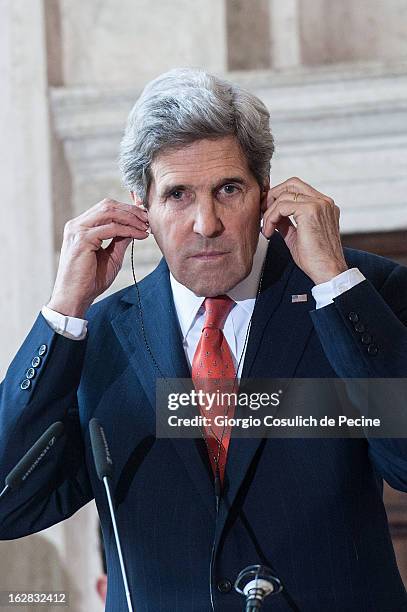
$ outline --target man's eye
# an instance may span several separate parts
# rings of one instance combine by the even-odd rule
[[[235,185],[231,184],[227,184],[222,187],[222,191],[223,189],[227,195],[233,195],[238,189]]]
[[[179,190],[174,190],[174,191],[170,193],[169,197],[170,197],[176,200],[180,200],[183,194],[183,192]]]

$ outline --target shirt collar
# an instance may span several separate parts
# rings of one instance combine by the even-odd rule
[[[253,311],[262,269],[268,246],[268,240],[260,233],[257,247],[253,259],[253,263],[251,271],[248,276],[227,292],[227,295],[250,315]],[[189,289],[177,281],[170,271],[170,280],[174,303],[181,329],[182,335],[184,339],[192,325],[205,298],[201,296],[197,296]]]

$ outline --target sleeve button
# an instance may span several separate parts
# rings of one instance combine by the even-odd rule
[[[48,348],[46,344],[42,344],[39,348],[38,351],[38,355],[41,357],[45,355],[47,351]]]
[[[33,368],[38,368],[40,366],[41,362],[41,358],[38,356],[37,356],[33,358],[31,364]]]
[[[378,352],[378,346],[373,343],[372,343],[368,345],[367,350],[368,354],[371,355],[376,355]]]
[[[28,379],[24,379],[21,383],[20,387],[22,390],[26,390],[29,389],[30,385],[31,385],[31,381]]]
[[[370,344],[372,341],[372,336],[368,333],[363,333],[361,337],[361,340],[362,344]]]
[[[217,587],[220,592],[223,593],[227,593],[231,591],[232,587],[230,580],[226,579],[222,579],[217,583]]]
[[[361,322],[359,321],[354,324],[354,328],[356,332],[361,333],[363,333],[365,330],[365,325]]]
[[[36,371],[35,369],[31,367],[31,368],[28,369],[25,375],[27,379],[31,379],[35,377]]]
[[[354,312],[350,312],[348,315],[348,319],[353,323],[357,323],[359,320],[359,318],[358,314]]]

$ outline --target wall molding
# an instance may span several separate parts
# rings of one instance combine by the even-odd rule
[[[395,64],[345,64],[278,72],[268,71],[231,72],[223,75],[258,94],[270,108],[272,127],[276,141],[276,154],[272,164],[272,180],[276,183],[295,174],[334,198],[342,209],[341,228],[346,233],[375,231],[379,228],[387,231],[407,228],[407,75],[407,62]],[[57,137],[62,141],[73,184],[73,196],[75,200],[75,184],[82,187],[90,181],[95,187],[100,181],[104,187],[109,182],[118,190],[120,183],[117,167],[117,152],[127,114],[140,93],[135,89],[59,88],[49,89],[52,119]],[[74,204],[73,209],[82,208]]]

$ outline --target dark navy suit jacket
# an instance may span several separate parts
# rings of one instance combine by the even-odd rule
[[[1,501],[0,539],[12,539],[34,533],[68,517],[94,497],[103,528],[108,568],[108,612],[127,610],[103,485],[96,476],[89,440],[88,421],[97,416],[104,427],[115,465],[113,489],[132,596],[137,612],[209,612],[208,572],[215,519],[213,479],[202,440],[155,439],[155,385],[158,372],[142,338],[135,287],[131,286],[95,304],[88,312],[89,330],[87,340],[73,341],[53,332],[41,314],[16,356],[1,387],[0,422],[0,481],[49,424],[62,419],[66,426],[65,435],[32,474],[23,487]],[[396,564],[382,499],[382,478],[396,488],[407,492],[407,439],[232,439],[229,449],[225,489],[217,525],[214,588],[217,611],[230,612],[242,609],[243,599],[227,587],[243,567],[256,563],[270,564],[284,584],[283,592],[265,601],[264,610],[314,612],[398,612],[407,609],[407,597]],[[281,236],[276,231],[269,245],[261,294],[255,309],[243,369],[243,377],[407,377],[407,269],[387,259],[356,250],[344,249],[349,267],[357,266],[368,279],[334,299],[334,303],[316,311],[311,293],[312,281],[295,265]],[[190,377],[174,306],[165,260],[139,284],[148,343],[162,373],[167,377]],[[23,391],[19,386],[40,345],[48,346],[29,388]],[[348,315],[355,312],[379,351],[369,350]],[[308,293],[309,302],[291,304],[291,294]]]

